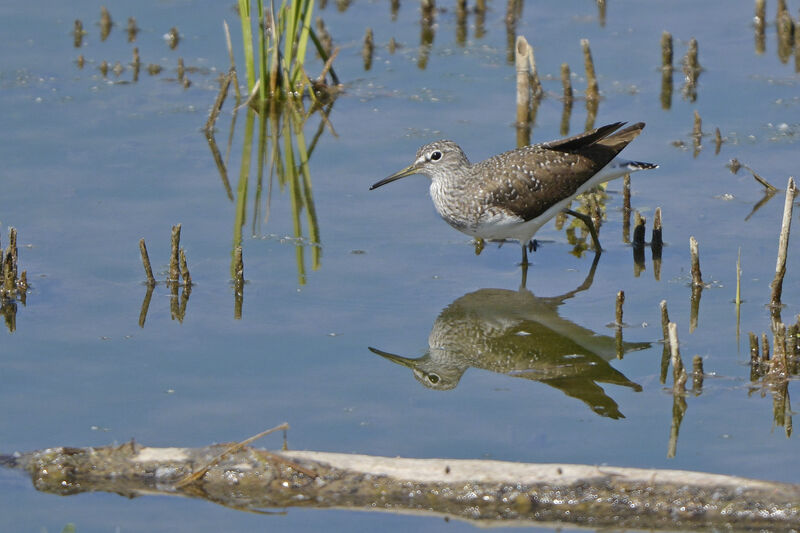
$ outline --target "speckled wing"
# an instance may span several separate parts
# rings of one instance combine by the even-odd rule
[[[498,209],[502,209],[527,221],[535,218],[560,201],[575,194],[579,188],[610,161],[631,141],[638,135],[645,124],[639,123],[611,135],[623,123],[615,123],[565,139],[521,148],[498,155],[476,164],[484,176],[491,176],[485,184],[490,205]]]

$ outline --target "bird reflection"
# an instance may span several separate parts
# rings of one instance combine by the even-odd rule
[[[463,374],[471,367],[545,383],[585,403],[598,415],[615,419],[624,418],[616,403],[597,383],[604,383],[625,386],[639,392],[642,388],[612,367],[608,361],[626,352],[648,348],[651,343],[616,343],[615,338],[598,334],[559,316],[557,309],[563,302],[591,285],[599,254],[587,278],[581,286],[561,296],[539,298],[522,286],[518,291],[499,289],[482,289],[462,296],[445,308],[436,319],[429,337],[429,350],[420,358],[408,358],[370,347],[372,352],[393,362],[411,369],[415,378],[426,387],[435,390],[450,390],[457,386]]]

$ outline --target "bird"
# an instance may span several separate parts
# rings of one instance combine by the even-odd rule
[[[430,196],[439,215],[452,227],[474,238],[490,241],[517,240],[522,246],[522,266],[528,266],[527,249],[536,232],[558,213],[564,211],[583,220],[589,228],[597,251],[601,250],[594,227],[589,217],[567,209],[568,203],[578,195],[596,186],[634,171],[658,168],[657,164],[620,159],[617,155],[640,134],[645,124],[640,122],[624,128],[625,122],[615,122],[571,137],[522,147],[499,154],[473,164],[454,141],[440,140],[422,146],[409,166],[373,184],[370,191],[404,177],[419,174],[430,178]]]

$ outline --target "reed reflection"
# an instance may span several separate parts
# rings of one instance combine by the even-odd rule
[[[615,419],[624,418],[617,404],[598,383],[605,383],[628,387],[640,392],[641,386],[633,382],[609,364],[610,360],[621,356],[626,352],[648,348],[651,343],[616,342],[614,337],[598,334],[560,316],[557,310],[566,300],[591,286],[599,255],[597,255],[590,272],[583,284],[571,291],[556,297],[537,297],[523,286],[517,291],[502,289],[483,289],[461,296],[443,310],[434,323],[428,340],[430,349],[420,358],[409,358],[370,347],[371,352],[411,370],[415,378],[425,387],[436,390],[455,389],[466,370],[475,368],[544,383],[561,391],[568,396],[582,401],[598,415]]]
[[[235,191],[231,186],[226,162],[231,151],[237,115],[233,114],[225,157],[218,149],[213,132],[205,131],[209,147],[228,199],[235,203],[235,211],[231,259],[231,277],[236,280],[236,248],[242,246],[247,217],[248,202],[251,203],[250,233],[252,237],[264,236],[262,227],[269,222],[273,190],[276,183],[281,192],[287,192],[291,206],[293,231],[289,241],[295,244],[299,285],[305,285],[307,268],[306,249],[310,249],[312,270],[317,270],[321,263],[321,242],[312,189],[309,161],[319,139],[327,127],[333,130],[327,118],[332,102],[314,102],[309,111],[293,105],[265,106],[255,109],[248,107],[246,112],[240,169]],[[306,141],[306,127],[312,117],[318,117],[319,121],[310,142]],[[255,159],[255,175],[250,174]]]

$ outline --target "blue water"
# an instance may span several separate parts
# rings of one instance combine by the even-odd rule
[[[769,11],[765,54],[755,54],[751,2],[608,2],[605,26],[599,24],[595,2],[527,3],[516,30],[530,40],[548,94],[539,107],[532,136],[534,143],[560,137],[560,64],[570,63],[576,95],[585,88],[579,39],[589,38],[602,94],[596,125],[622,120],[647,122],[644,132],[624,154],[662,167],[632,176],[632,205],[648,218],[648,238],[654,208],[663,210],[665,243],[660,281],[655,280],[648,248],[645,271],[635,277],[631,247],[622,241],[622,182],[612,183],[601,238],[604,248],[592,285],[557,308],[562,319],[613,339],[614,297],[625,290],[624,341],[653,344],[610,364],[642,389],[599,383],[626,418],[601,418],[582,402],[540,382],[474,368],[466,370],[454,390],[436,392],[420,385],[409,370],[375,355],[367,347],[418,359],[429,349],[428,336],[442,310],[466,294],[485,288],[519,288],[519,247],[490,245],[476,258],[470,240],[443,223],[430,205],[425,177],[414,177],[371,192],[368,185],[410,163],[418,145],[437,138],[453,138],[475,161],[515,146],[514,67],[506,63],[505,3],[490,1],[483,38],[475,38],[473,14],[465,46],[457,44],[454,9],[437,13],[434,40],[425,70],[419,69],[419,5],[406,1],[393,22],[386,2],[359,2],[340,13],[333,3],[319,11],[341,52],[334,65],[346,88],[328,116],[337,134],[323,133],[309,162],[322,251],[319,268],[312,269],[310,245],[303,245],[305,278],[299,276],[289,191],[274,184],[266,222],[266,188],[253,232],[255,181],[249,183],[243,245],[246,280],[241,321],[235,318],[230,270],[235,213],[201,130],[217,91],[216,76],[229,68],[221,21],[227,19],[239,54],[238,21],[230,6],[186,2],[136,4],[105,2],[116,24],[106,42],[98,40],[99,3],[0,7],[0,94],[5,124],[0,133],[0,243],[7,245],[9,225],[19,230],[20,262],[32,286],[12,334],[4,326],[0,351],[0,452],[108,444],[131,439],[152,446],[197,446],[243,438],[288,420],[290,448],[393,456],[475,458],[690,469],[793,482],[799,478],[796,438],[774,423],[771,391],[749,383],[747,333],[769,331],[768,303],[783,202],[780,193],[745,222],[762,189],[744,170],[733,176],[724,165],[735,156],[781,189],[796,167],[800,101],[793,57],[783,65],[776,54],[774,13]],[[36,492],[18,472],[0,472],[2,530],[58,530],[73,522],[79,531],[320,529],[452,530],[472,527],[456,521],[372,513],[289,509],[286,515],[264,517],[182,499],[149,496],[132,501],[105,493],[62,498]],[[661,338],[659,303],[664,298],[678,327],[684,363],[703,356],[707,376],[701,396],[689,396],[674,459],[667,456],[672,411],[671,378],[660,384]],[[536,236],[544,244],[533,256],[527,286],[538,297],[559,296],[580,286],[591,267],[591,256],[575,257],[564,233],[549,225]],[[137,243],[144,236],[159,280],[166,274],[170,227],[179,222],[194,284],[183,321],[171,320],[169,290],[156,286],[143,329],[137,324],[146,288]],[[137,83],[118,84],[97,71],[100,61],[129,63],[133,51],[123,30],[128,16],[137,17],[141,61],[166,67],[158,77],[142,72]],[[695,103],[682,99],[680,61],[692,36],[698,38],[702,71]],[[690,333],[689,240],[697,237],[705,282],[697,328]],[[675,36],[675,83],[670,110],[661,108],[660,36],[665,29]],[[800,286],[791,248],[784,292],[784,322],[795,321]],[[237,116],[227,170],[233,191],[237,191],[246,116]],[[703,150],[693,158],[691,133],[694,110],[700,113],[706,134],[718,127],[727,141],[715,156],[712,136],[703,137]],[[363,71],[360,49],[366,25],[374,28],[376,48],[371,71]],[[234,103],[229,99],[217,124],[216,141],[225,156]],[[741,247],[742,271],[741,341],[737,342],[735,309],[736,257]],[[569,134],[581,132],[587,116],[582,100],[575,100]],[[81,18],[88,33],[81,51],[72,48],[73,19]],[[179,56],[192,68],[188,90],[173,80]],[[174,25],[182,35],[174,52],[161,37]],[[312,116],[304,132],[309,142],[320,120]],[[393,56],[385,47],[392,36],[400,45]],[[74,64],[79,52],[88,60],[82,71]],[[279,436],[260,444],[280,448]]]

